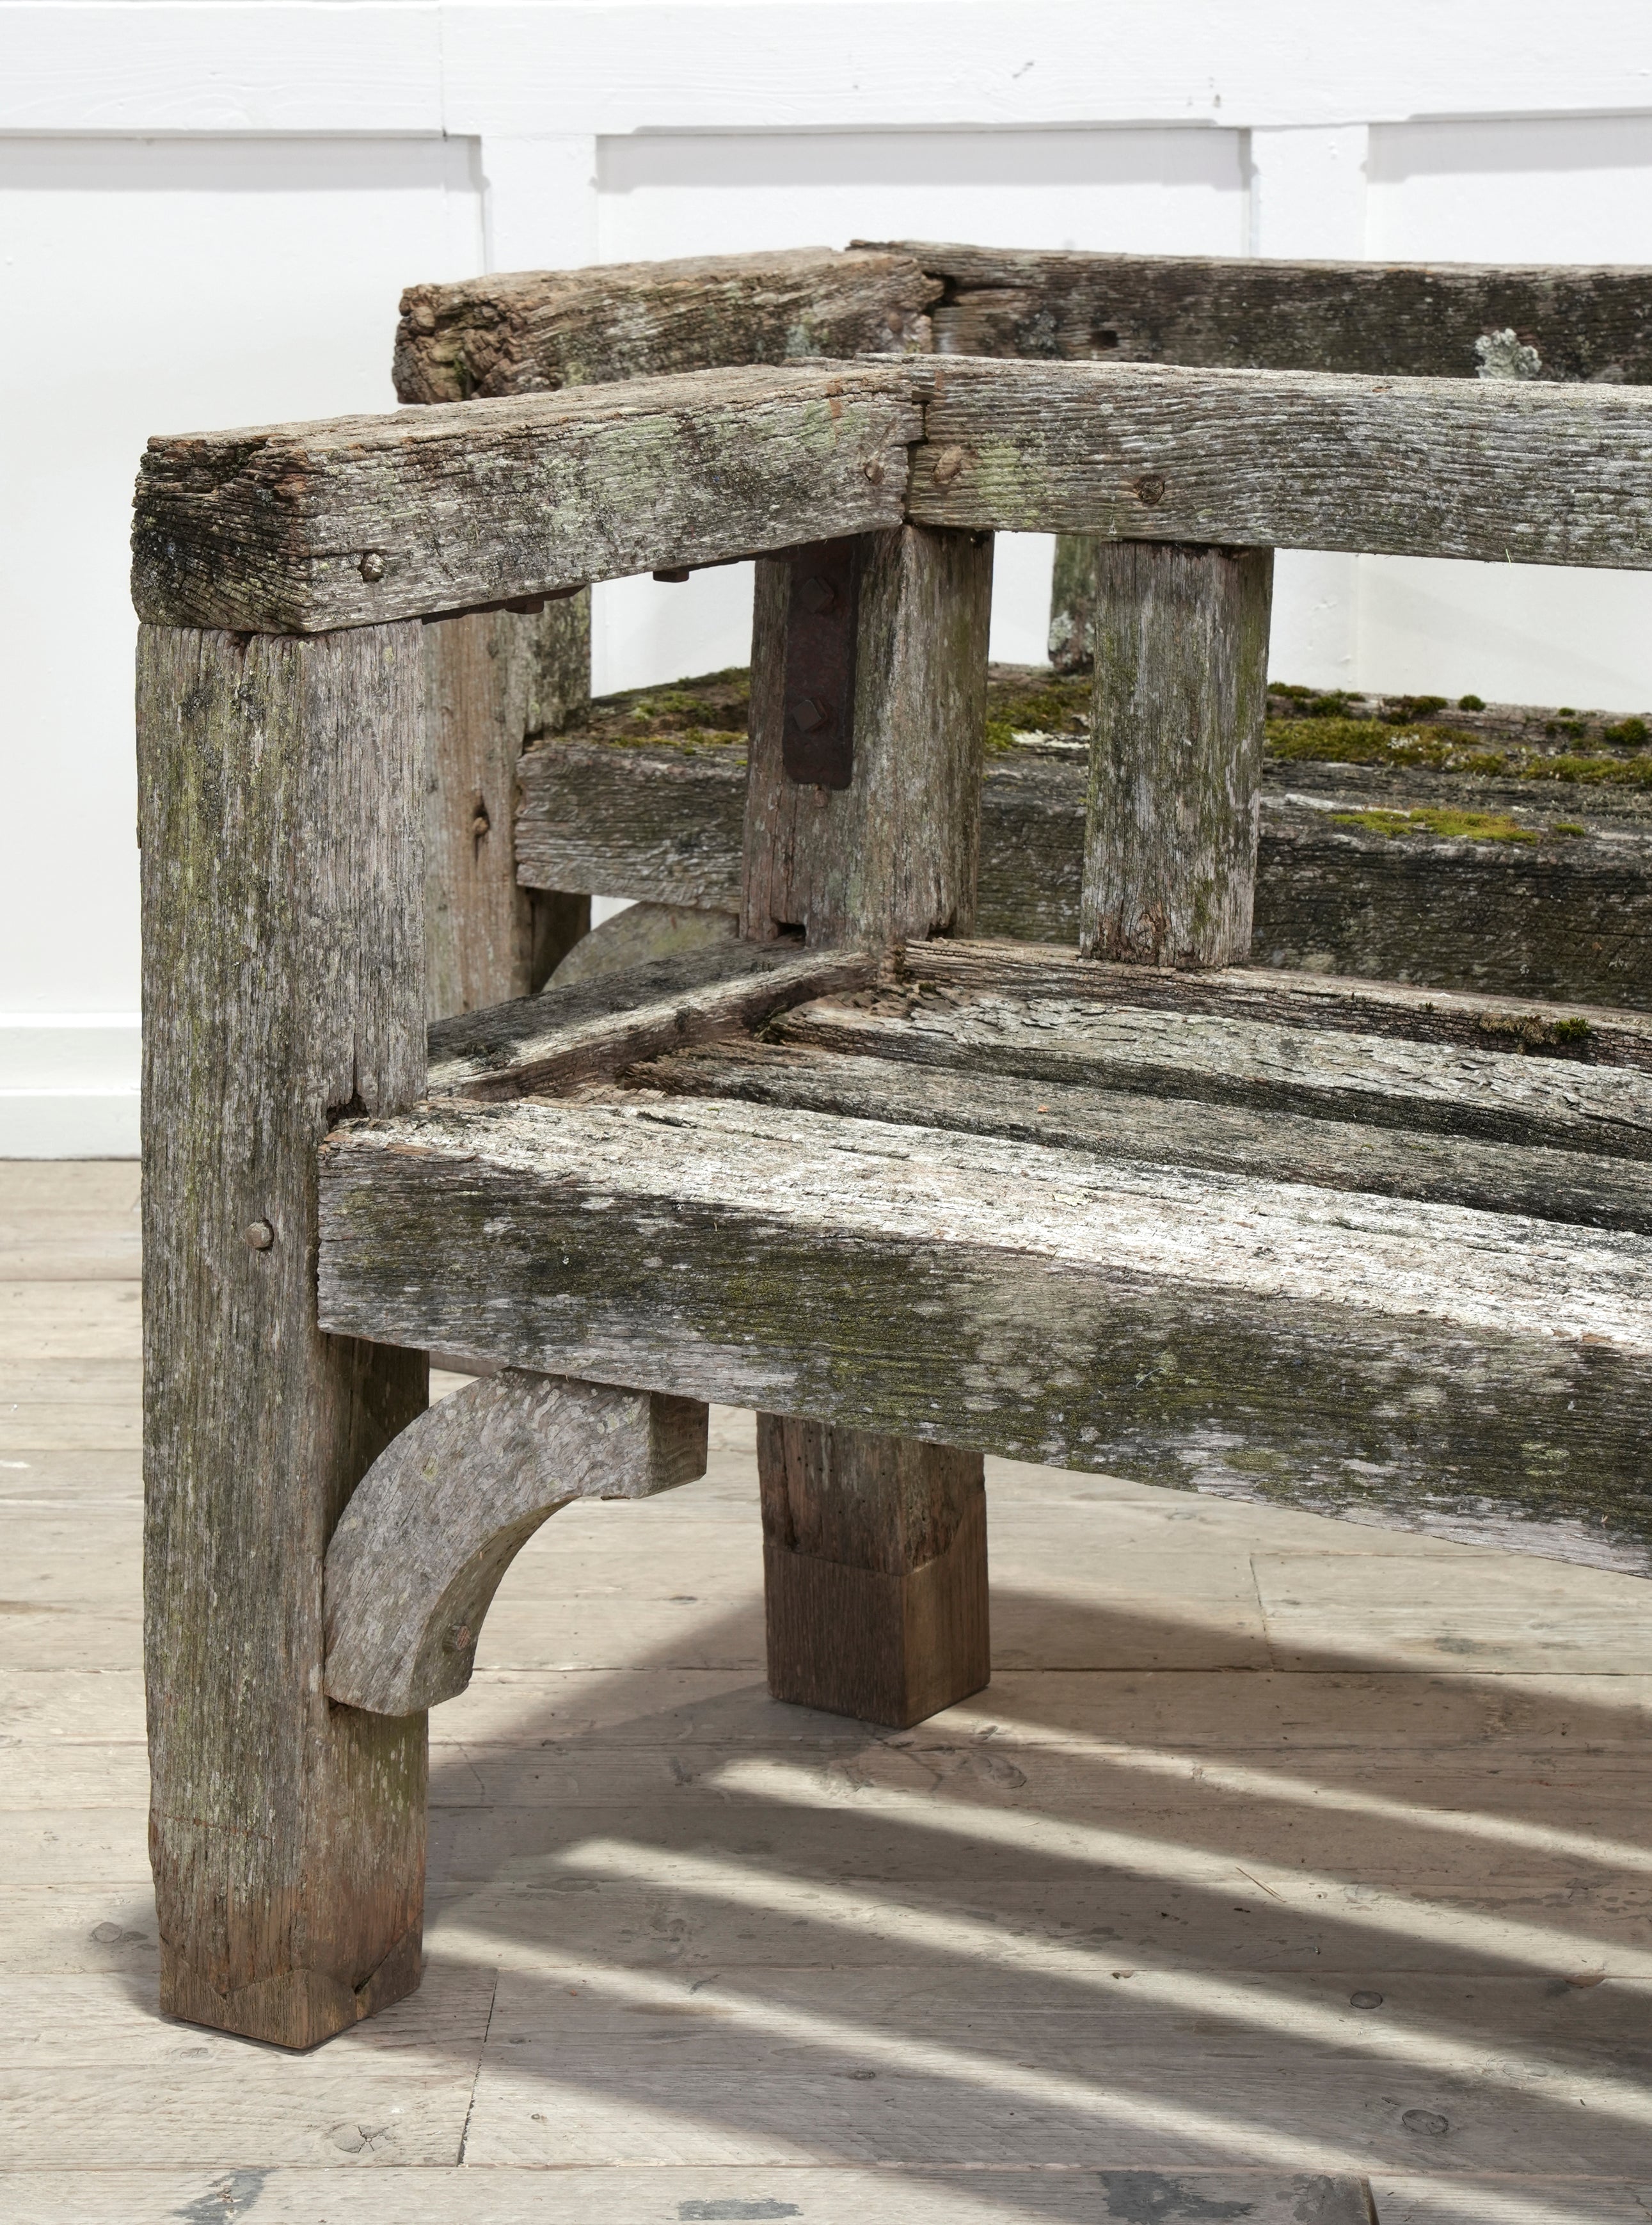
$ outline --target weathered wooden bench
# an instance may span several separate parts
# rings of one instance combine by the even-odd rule
[[[1248,970],[1272,548],[1294,545],[1643,567],[1652,564],[1652,398],[1635,390],[1028,362],[892,360],[724,371],[397,415],[152,442],[138,486],[136,542],[145,926],[146,1632],[164,2004],[172,2013],[294,2046],[319,2041],[418,1982],[427,1706],[463,1686],[493,1586],[524,1537],[570,1497],[663,1489],[697,1469],[709,1399],[758,1410],[772,1687],[782,1696],[908,1721],[986,1677],[984,1453],[1115,1470],[1645,1570],[1652,1020]],[[758,558],[739,942],[425,1028],[421,622],[636,572]],[[1104,542],[1078,950],[972,941],[993,531],[1079,530]],[[427,1414],[428,1349],[473,1353],[501,1372]]]

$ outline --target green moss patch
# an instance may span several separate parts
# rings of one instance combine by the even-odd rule
[[[1419,807],[1412,809],[1377,808],[1332,814],[1335,823],[1363,828],[1391,838],[1427,833],[1444,839],[1463,839],[1478,841],[1529,844],[1537,841],[1538,834],[1504,814],[1472,812],[1447,808]]]

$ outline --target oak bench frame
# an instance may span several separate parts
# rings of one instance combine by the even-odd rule
[[[460,1687],[510,1555],[558,1504],[669,1487],[703,1466],[706,1400],[778,1407],[761,1415],[771,1680],[781,1695],[912,1721],[984,1681],[983,1452],[1102,1466],[1149,1450],[1155,1424],[1091,1339],[1054,1418],[1029,1437],[1016,1402],[1049,1415],[1038,1340],[1009,1334],[1028,1290],[1076,1292],[1138,1341],[1167,1318],[1192,1318],[1186,1278],[1141,1252],[1140,1209],[1075,1203],[1073,1227],[1099,1230],[1094,1258],[1065,1250],[1060,1215],[1035,1241],[994,1202],[998,1178],[1025,1177],[1006,1138],[1104,1055],[1151,1096],[1170,1067],[1140,1007],[1249,1015],[1332,1041],[1402,1036],[1383,1122],[1590,1155],[1598,1190],[1545,1237],[1555,1291],[1586,1276],[1573,1226],[1607,1232],[1617,1281],[1550,1309],[1564,1335],[1493,1277],[1443,1336],[1389,1305],[1380,1334],[1327,1328],[1307,1284],[1294,1300],[1242,1278],[1213,1306],[1242,1391],[1247,1367],[1356,1385],[1343,1459],[1381,1380],[1415,1391],[1397,1423],[1466,1460],[1472,1434],[1446,1398],[1454,1370],[1471,1369],[1541,1439],[1604,1448],[1630,1549],[1644,1536],[1638,1189],[1613,1182],[1613,1140],[1641,1121],[1652,1024],[1235,972],[1249,946],[1271,551],[1278,544],[1652,567],[1652,396],[1624,390],[1022,362],[864,361],[695,373],[567,393],[150,443],[134,532],[143,860],[146,1664],[164,2008],[289,2047],[312,2045],[411,1989],[420,1973],[427,1739],[423,1708]],[[571,593],[596,578],[756,556],[742,943],[595,990],[553,992],[426,1030],[424,622]],[[992,532],[1058,527],[1098,536],[1101,596],[1080,954],[972,945]],[[921,1065],[936,1038],[921,1000],[980,998],[1048,1028],[1045,1006],[1077,1014],[1078,1036],[1010,1125],[968,1042],[940,1059],[978,1143],[921,1129],[913,1181],[978,1198],[978,1234],[931,1225],[905,1190],[842,1208],[829,1194],[818,1227],[746,1215],[718,1153],[763,1163],[776,1198],[804,1195],[855,1119],[794,1102],[779,1138],[751,1126],[751,1084],[697,1102],[696,1060],[762,1062],[754,1030],[788,1027],[812,1073],[833,1052],[832,998]],[[1560,1100],[1536,1081],[1492,1118],[1448,1047],[1511,1030],[1510,1049],[1590,1049]],[[648,1272],[733,1261],[744,1293],[738,1339],[677,1333],[645,1277],[637,1239],[657,1240]],[[476,1351],[503,1372],[427,1411],[427,1351]],[[615,1078],[643,1065],[662,1093],[687,1095],[642,1150]],[[1209,1168],[1277,1167],[1267,1137],[1202,1129]],[[849,676],[798,646],[847,599]],[[1190,1093],[1265,1107],[1294,1086],[1205,1079]],[[1438,1195],[1483,1196],[1498,1176],[1466,1159],[1437,1174]],[[901,1334],[936,1318],[924,1379],[898,1363]],[[823,772],[805,742],[851,728],[852,756]],[[829,1338],[847,1324],[864,1365],[834,1372]]]

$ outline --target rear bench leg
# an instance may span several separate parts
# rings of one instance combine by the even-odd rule
[[[971,931],[975,903],[992,558],[991,536],[908,527],[758,561],[754,631],[751,730],[742,930],[754,940],[801,929],[810,945],[881,944]],[[760,1415],[757,1445],[763,1512],[769,1686],[776,1696],[903,1727],[978,1689],[990,1678],[985,1513],[980,1457],[938,1444]]]
[[[979,1453],[761,1413],[757,1432],[764,1545],[769,1688],[775,1697],[904,1729],[984,1687],[991,1677],[984,1461]]]
[[[144,955],[145,1648],[152,1784],[150,1839],[161,1944],[161,2007],[169,2014],[288,2047],[307,2048],[414,1988],[420,1981],[427,1769],[425,1715],[388,1718],[330,1703],[324,1690],[323,1565],[329,1537],[358,1480],[427,1400],[425,1355],[320,1334],[316,1325],[317,1147],[340,1112],[399,1109],[419,1098],[426,1069],[421,738],[421,626],[412,621],[303,639],[146,626],[138,671]]]

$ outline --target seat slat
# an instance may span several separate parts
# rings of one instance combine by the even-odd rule
[[[1529,1544],[1560,1550],[1576,1530],[1651,1568],[1652,1512],[1642,1451],[1652,1411],[1652,1239],[1451,1206],[1125,1161],[1064,1148],[769,1107],[612,1092],[593,1101],[442,1106],[336,1132],[323,1153],[320,1321],[332,1332],[474,1352],[514,1364],[1097,1470],[1401,1524],[1500,1508]]]
[[[1565,1223],[1652,1234],[1652,1166],[1568,1150],[1516,1147],[1434,1132],[1408,1132],[1292,1112],[1180,1100],[1168,1115],[1154,1099],[1106,1087],[972,1070],[960,1089],[958,1068],[808,1046],[794,1040],[721,1042],[638,1066],[629,1077],[635,1084],[674,1094],[732,1097],[765,1104],[1013,1138],[1161,1165],[1169,1158],[1180,1166],[1524,1214]]]

